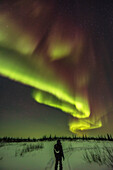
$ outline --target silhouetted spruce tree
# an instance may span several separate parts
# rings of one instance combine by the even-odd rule
[[[50,142],[52,140],[51,133],[48,139]]]

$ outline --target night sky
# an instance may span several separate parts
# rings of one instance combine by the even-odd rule
[[[41,137],[45,135],[69,136],[73,134],[81,135],[86,134],[91,136],[100,135],[105,135],[109,133],[113,135],[113,56],[113,0],[104,0],[100,1],[96,0],[22,0],[1,0],[0,3],[0,136],[27,137]]]

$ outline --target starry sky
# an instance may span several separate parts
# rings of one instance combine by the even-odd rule
[[[113,49],[113,0],[107,0],[100,1],[94,0],[47,0],[49,1],[43,0],[1,0],[0,3],[0,118],[0,132],[1,136],[26,137],[41,137],[45,135],[69,136],[73,134],[81,135],[86,134],[91,136],[100,134],[104,135],[108,133],[113,134]]]

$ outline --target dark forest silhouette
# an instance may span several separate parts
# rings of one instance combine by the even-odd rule
[[[56,136],[52,137],[51,134],[48,138],[46,135],[41,138],[33,138],[27,137],[29,138],[24,138],[20,137],[22,138],[16,137],[18,138],[13,137],[9,137],[5,136],[6,137],[0,137],[0,142],[30,142],[45,141],[54,141],[59,140],[57,139],[72,141],[81,140],[85,141],[83,140],[90,140],[105,141],[113,141],[113,138],[111,134],[106,134],[108,135],[99,135],[96,137],[90,137],[86,135],[81,136],[83,137],[79,137],[75,135],[74,135],[71,137],[65,137],[67,136],[62,137],[58,137]]]

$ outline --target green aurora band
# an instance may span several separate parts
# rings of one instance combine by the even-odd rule
[[[24,59],[25,60],[20,59],[22,58],[20,54],[11,50],[0,48],[0,73],[5,76],[10,78],[16,81],[18,81],[24,84],[29,85],[35,88],[40,89],[40,91],[36,91],[36,89],[34,94],[33,92],[33,97],[36,98],[34,99],[40,103],[41,103],[54,107],[58,108],[66,112],[71,114],[72,116],[80,118],[84,118],[89,117],[90,113],[87,101],[86,101],[79,97],[75,100],[75,96],[74,98],[70,92],[70,95],[68,91],[65,86],[65,85],[60,84],[57,80],[52,77],[52,82],[50,79],[46,78],[47,76],[47,74],[45,78],[44,73],[41,73],[34,69],[32,64],[26,60]],[[46,69],[46,74],[47,72],[47,70]],[[15,56],[16,54],[16,58]]]
[[[46,77],[45,77],[43,72],[39,72],[39,70],[35,69],[33,64],[28,60],[26,60],[26,57],[22,58],[23,55],[19,53],[12,50],[1,47],[0,50],[0,71],[1,75],[5,76],[13,80],[17,81],[35,88],[40,89],[38,90],[34,90],[32,95],[35,100],[40,103],[53,107],[60,109],[65,112],[68,113],[74,117],[81,118],[88,118],[90,115],[90,109],[87,100],[85,100],[81,97],[79,96],[75,98],[68,90],[65,86],[64,84],[60,84],[60,82],[56,80],[56,77],[55,80],[53,75],[52,80],[47,78],[50,76],[50,71],[48,77],[47,74],[47,69],[46,72]],[[84,130],[96,128],[103,126],[100,120],[97,124],[93,122],[93,126],[91,125],[91,121],[84,122],[84,119],[75,123],[69,123],[69,128],[71,132],[75,133],[79,130]]]
[[[68,5],[60,6],[57,1],[50,2],[44,1],[29,1],[27,5],[25,0],[21,0],[17,2],[6,3],[0,6],[0,73],[1,75],[13,80],[32,87],[33,89],[32,97],[38,102],[61,110],[66,113],[70,114],[72,118],[69,122],[69,129],[72,133],[76,133],[80,131],[102,127],[102,123],[101,121],[103,114],[99,113],[105,110],[105,113],[109,106],[105,106],[106,111],[104,106],[97,94],[94,94],[96,90],[97,93],[101,91],[100,95],[104,92],[100,88],[105,82],[106,94],[109,94],[106,81],[106,76],[102,72],[104,69],[104,64],[99,65],[102,61],[101,57],[99,63],[96,55],[96,51],[93,45],[92,39],[92,35],[90,31],[85,31],[78,26],[76,22],[76,15],[74,10],[74,17],[69,13],[67,18],[66,7],[68,10]],[[107,58],[108,53],[102,49],[104,49],[104,45],[100,43],[101,51],[102,51],[101,56]],[[93,92],[93,84],[96,79],[95,91]],[[14,10],[10,11],[8,9],[11,5]],[[108,102],[109,104],[112,98],[108,97],[109,98]],[[96,77],[91,83],[93,76]],[[81,14],[82,7],[78,13]],[[98,62],[98,65],[96,69],[96,62]],[[58,8],[55,13],[56,5]],[[103,74],[103,75],[98,74],[98,72]],[[102,84],[101,79],[104,83]],[[89,14],[87,14],[89,18]]]

